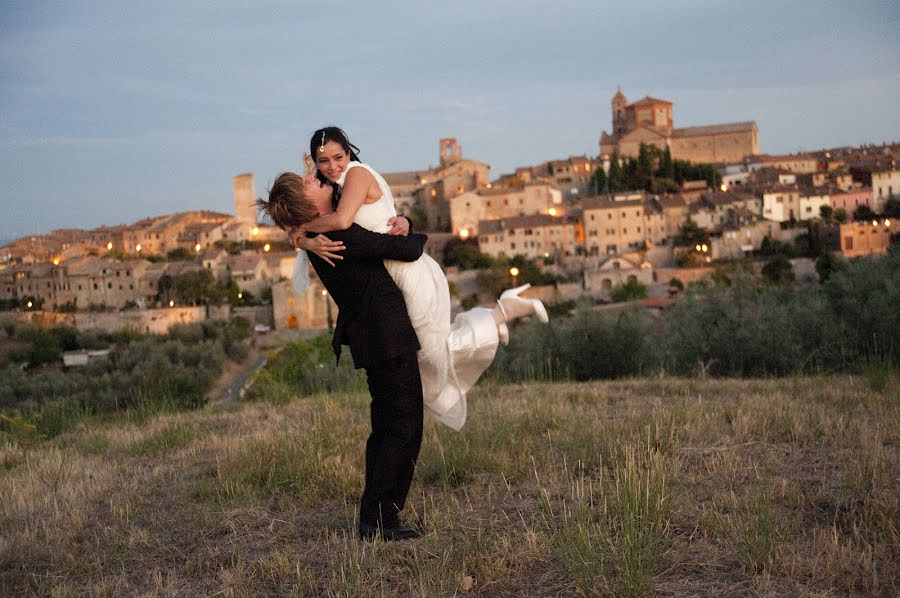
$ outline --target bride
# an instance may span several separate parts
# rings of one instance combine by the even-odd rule
[[[505,291],[494,309],[477,308],[458,314],[451,325],[448,281],[438,263],[426,253],[414,262],[384,261],[387,270],[403,294],[411,322],[421,345],[418,356],[425,406],[438,420],[458,432],[466,420],[466,394],[493,360],[499,342],[508,343],[508,321],[535,314],[543,323],[548,321],[546,310],[540,301],[519,296],[529,285]],[[317,174],[322,183],[328,183],[340,193],[338,203],[331,213],[321,215],[291,231],[292,243],[301,248],[316,251],[317,247],[306,236],[306,232],[321,233],[348,228],[353,223],[376,233],[407,234],[408,220],[397,217],[392,195],[387,183],[373,168],[358,161],[356,149],[339,127],[326,127],[315,131],[310,142],[310,155],[314,157]],[[340,259],[339,255],[321,247],[326,238],[320,236],[320,248],[332,259]]]

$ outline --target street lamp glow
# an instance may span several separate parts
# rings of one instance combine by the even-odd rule
[[[141,244],[137,244],[135,248],[137,252],[140,252],[142,250],[142,246]]]
[[[239,298],[237,299],[242,299],[243,295],[242,292],[239,292],[237,296]]]
[[[701,245],[699,244],[698,243],[695,247],[696,251],[701,251]]]
[[[518,268],[514,266],[510,268],[509,272],[513,277],[518,276],[520,272]]]
[[[251,234],[255,236],[259,234],[259,228],[257,227],[253,227],[251,230]]]
[[[708,246],[705,244],[704,243],[701,247],[701,249],[703,252],[707,252],[708,250]]]
[[[195,250],[198,254],[199,253],[201,249],[201,245],[202,244],[199,243],[195,244]]]
[[[877,220],[873,220],[872,223],[873,226],[877,226],[878,224]]]
[[[469,236],[469,230],[466,228],[462,228],[459,232],[459,234],[460,238],[464,240],[468,238]]]
[[[891,226],[891,222],[889,219],[885,219],[884,223],[885,227],[889,227]]]
[[[33,304],[32,301],[28,301],[27,303],[27,307],[30,308],[34,305]]]
[[[727,185],[724,183],[723,182],[720,186],[720,190],[725,193],[728,189]]]
[[[59,265],[60,261],[59,258],[54,258],[52,261],[54,265]]]
[[[175,306],[174,300],[170,300],[169,303],[169,307],[174,307],[174,304]]]
[[[548,214],[551,216],[556,216],[557,214],[557,209],[555,208],[551,208],[548,210]]]
[[[108,250],[112,250],[113,245],[112,242],[108,242],[107,244],[107,248]]]
[[[269,252],[271,248],[271,245],[268,243],[266,243],[263,248],[264,252]]]

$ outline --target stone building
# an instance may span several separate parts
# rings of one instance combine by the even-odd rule
[[[218,226],[223,226],[232,220],[229,215],[210,211],[190,211],[145,219],[127,227],[123,234],[123,244],[126,252],[135,255],[164,255],[170,251],[180,248],[192,250],[198,242],[205,247],[207,242],[213,244],[212,238],[219,234],[210,232]],[[211,224],[216,225],[209,228],[197,225]],[[202,236],[197,236],[198,231]],[[204,234],[209,232],[210,236]]]
[[[821,188],[801,188],[801,192],[799,204],[799,220],[811,220],[821,218],[821,210],[823,206],[831,207],[831,189],[823,187]]]
[[[662,223],[664,230],[665,237],[670,238],[676,235],[690,214],[688,202],[683,196],[676,194],[674,195],[666,195],[658,197],[654,200],[662,214]]]
[[[764,238],[776,239],[780,230],[779,225],[771,221],[758,219],[734,225],[725,224],[720,233],[712,236],[710,240],[709,255],[713,260],[726,259],[739,259],[750,255],[761,247]]]
[[[831,202],[832,208],[836,211],[840,209],[844,211],[850,218],[859,206],[865,205],[872,209],[872,189],[867,187],[841,192],[836,192],[831,195]]]
[[[563,216],[565,211],[562,199],[562,193],[547,183],[539,182],[507,188],[483,188],[458,195],[450,200],[451,231],[455,235],[465,238],[479,235],[478,222],[486,220],[491,220],[536,214],[546,214],[552,216]]]
[[[414,206],[422,210],[426,218],[428,229],[434,231],[449,230],[451,225],[449,200],[463,193],[487,187],[490,183],[489,173],[491,165],[463,157],[462,149],[455,138],[445,138],[440,140],[440,166],[426,170],[414,172],[382,173],[383,177],[390,187],[395,200],[395,206]]]
[[[415,207],[416,195],[416,191],[424,184],[422,181],[427,180],[428,172],[405,171],[407,172],[401,172],[385,173],[382,175],[391,190],[395,207],[398,213],[407,213]]]
[[[749,216],[762,217],[762,200],[753,194],[741,192],[712,192],[703,196],[701,201],[710,207],[713,212],[713,224],[717,226],[736,226],[742,224]]]
[[[794,185],[792,186],[774,186],[766,190],[762,191],[763,209],[762,215],[766,219],[778,222],[783,222],[791,220],[800,220],[800,190]]]
[[[846,257],[855,257],[872,254],[886,254],[890,245],[890,237],[896,225],[888,219],[876,220],[867,222],[852,222],[840,225],[839,229],[841,253]]]
[[[607,294],[613,287],[632,282],[638,282],[645,285],[653,284],[655,280],[653,266],[648,262],[637,259],[637,253],[628,256],[618,255],[613,255],[601,261],[596,268],[585,272],[585,285],[588,290],[598,289]]]
[[[514,173],[501,176],[492,183],[492,187],[518,187],[528,183],[541,181],[549,183],[561,191],[564,199],[573,200],[591,195],[591,180],[597,169],[603,168],[603,161],[593,160],[585,156],[571,156],[567,158],[547,161],[535,166],[517,168]]]
[[[871,172],[872,184],[872,192],[873,204],[872,209],[877,213],[882,213],[885,204],[888,199],[892,197],[900,199],[900,170],[893,169],[889,170],[875,171]]]
[[[258,299],[264,290],[270,287],[273,280],[273,275],[264,257],[257,253],[246,252],[238,255],[229,256],[225,263],[230,279],[235,282],[241,291],[250,292]],[[276,274],[274,280],[279,279],[280,275]]]
[[[717,212],[715,207],[708,203],[701,201],[691,202],[688,208],[689,216],[692,221],[700,228],[709,231],[714,230],[717,226]]]
[[[583,242],[583,234],[580,220],[577,214],[565,217],[555,217],[544,214],[525,215],[479,222],[478,242],[480,251],[496,258],[502,254],[508,256],[523,255],[529,258],[562,255],[575,255]]]
[[[817,157],[810,154],[801,153],[799,154],[777,155],[758,155],[748,156],[746,161],[748,169],[752,172],[765,168],[783,169],[796,174],[813,173],[819,171],[819,161]]]
[[[659,238],[664,235],[666,227],[664,213],[645,200],[635,200],[613,201],[601,198],[590,198],[582,203],[585,240],[585,249],[589,255],[611,255],[643,247],[648,239]]]
[[[4,270],[0,282],[0,297],[7,299],[30,297],[43,300],[45,309],[56,309],[68,304],[84,310],[93,305],[120,308],[138,298],[139,279],[150,264],[144,260],[111,260],[93,256],[84,256],[66,260],[56,264],[46,262],[18,266]]]
[[[316,277],[312,276],[311,286],[302,294],[297,294],[289,280],[280,281],[272,285],[272,299],[274,326],[276,330],[289,329],[324,329],[328,326],[329,318],[332,325],[336,322],[338,311],[337,307],[325,288]]]
[[[647,96],[631,104],[619,89],[612,99],[612,133],[602,132],[599,142],[601,156],[608,157],[617,152],[620,157],[637,157],[641,143],[653,145],[661,149],[669,148],[673,159],[686,160],[697,163],[723,163],[740,161],[745,157],[759,153],[758,128],[753,121],[681,128],[674,128],[673,107],[672,102]]]

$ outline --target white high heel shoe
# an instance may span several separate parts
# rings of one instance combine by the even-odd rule
[[[546,309],[542,302],[537,299],[533,299],[523,298],[518,296],[532,285],[527,283],[522,286],[504,291],[497,302],[506,322],[502,324],[498,325],[498,333],[500,342],[504,345],[507,345],[509,341],[509,332],[507,323],[511,320],[503,306],[502,299],[512,299],[516,301],[526,303],[533,314],[543,323],[549,323],[549,318]]]
[[[519,287],[512,289],[508,289],[501,294],[500,299],[515,299],[521,302],[528,303],[534,314],[543,323],[549,323],[549,317],[543,303],[537,299],[531,299],[520,297],[521,293],[530,288],[531,284],[527,283]],[[501,303],[501,311],[503,310]],[[506,316],[505,311],[503,316]]]

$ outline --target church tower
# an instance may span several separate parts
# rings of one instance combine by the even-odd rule
[[[233,189],[235,212],[235,216],[239,220],[255,224],[257,221],[257,210],[254,204],[256,199],[254,183],[252,174],[248,173],[235,176],[233,179]]]
[[[621,89],[617,87],[617,92],[613,97],[611,102],[612,110],[612,119],[613,135],[617,137],[622,135],[627,132],[627,127],[626,110],[628,103],[626,96],[622,93]]]
[[[462,160],[462,151],[461,146],[458,145],[456,138],[442,138],[440,141],[440,165],[445,166]]]

